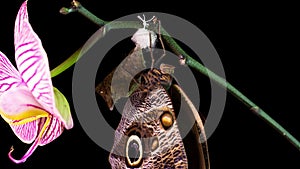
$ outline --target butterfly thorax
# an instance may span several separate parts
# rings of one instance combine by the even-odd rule
[[[167,101],[170,105],[172,104],[170,98],[166,98],[168,97],[168,94],[164,91],[169,88],[172,82],[172,77],[170,74],[166,74],[159,70],[160,69],[153,68],[151,69],[143,72],[138,75],[138,78],[135,79],[135,82],[137,82],[138,87],[134,88],[135,87],[131,88],[134,90],[131,94],[129,99],[131,100],[131,104],[135,107],[137,108],[146,105],[155,107],[164,106],[164,103],[159,102],[158,104],[156,100],[162,100]],[[148,100],[144,98],[152,98]],[[160,99],[160,98],[164,98],[165,99]]]
[[[140,83],[142,90],[143,88],[145,89],[152,90],[150,89],[155,88],[158,86],[162,86],[166,88],[166,89],[169,88],[172,82],[173,77],[169,74],[164,73],[158,69],[154,68],[153,68],[148,71],[140,75]]]

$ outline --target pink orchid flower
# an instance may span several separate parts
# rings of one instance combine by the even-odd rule
[[[28,20],[27,7],[27,1],[25,1],[20,8],[16,18],[14,34],[15,55],[15,59],[18,70],[14,67],[7,57],[0,51],[0,113],[3,119],[8,123],[15,134],[21,141],[28,144],[33,143],[29,149],[21,159],[19,160],[14,159],[11,154],[13,149],[8,153],[9,158],[16,163],[20,163],[25,162],[27,158],[31,156],[35,149],[39,146],[45,145],[51,142],[61,135],[64,129],[71,129],[73,126],[73,121],[70,112],[63,113],[58,110],[57,106],[61,100],[57,103],[54,101],[57,101],[56,96],[60,94],[63,96],[57,89],[52,86],[48,60],[47,59],[47,55],[38,36],[33,30]],[[69,108],[68,104],[64,106]]]

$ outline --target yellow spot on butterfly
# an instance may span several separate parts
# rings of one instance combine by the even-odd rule
[[[169,112],[164,112],[161,117],[161,122],[165,130],[166,129],[167,129],[171,127],[174,122],[172,114]]]

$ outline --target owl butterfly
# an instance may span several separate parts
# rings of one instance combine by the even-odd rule
[[[115,132],[114,144],[110,153],[109,161],[113,169],[134,168],[204,168],[209,168],[208,156],[206,143],[199,143],[199,138],[198,129],[204,127],[195,125],[191,133],[186,137],[187,141],[185,146],[179,130],[178,124],[176,120],[176,113],[172,103],[172,100],[167,89],[171,87],[172,83],[172,76],[159,69],[154,68],[141,72],[135,80],[139,84],[138,88],[133,91],[129,97],[124,107],[121,120]],[[193,161],[188,161],[188,159],[196,159]],[[188,152],[186,148],[190,149]]]
[[[101,95],[111,110],[112,110],[115,101],[122,97],[128,97],[123,110],[121,119],[115,132],[114,143],[109,156],[109,161],[113,169],[134,168],[198,168],[205,169],[209,168],[209,159],[205,134],[202,122],[198,113],[181,88],[175,84],[172,75],[174,67],[164,64],[158,69],[151,66],[151,69],[145,70],[138,74],[137,71],[145,69],[145,63],[142,50],[149,44],[139,45],[144,38],[138,39],[142,36],[136,36],[133,40],[137,45],[123,62],[100,83],[96,88],[96,92]],[[186,108],[184,113],[192,112],[192,116],[191,124],[196,117],[196,122],[187,137],[181,138],[180,127],[177,121],[178,107],[173,105],[173,100],[170,93],[177,92],[187,101]],[[117,82],[114,87],[111,85],[114,77]],[[129,90],[124,90],[125,85],[130,83]],[[185,104],[180,103],[182,107]]]

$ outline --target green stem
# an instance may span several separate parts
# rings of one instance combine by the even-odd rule
[[[246,106],[256,115],[265,121],[278,132],[284,137],[299,150],[300,150],[300,142],[292,135],[277,122],[264,111],[260,108],[243,94],[233,86],[224,79],[208,69],[198,62],[192,58],[190,56],[186,55],[186,64],[193,68],[194,68],[203,74],[207,76],[215,81],[220,85],[225,88],[235,97],[239,100]]]
[[[64,14],[65,15],[76,11],[78,12],[99,26],[103,28],[101,34],[94,36],[90,41],[86,43],[86,45],[84,49],[80,48],[76,51],[67,59],[59,65],[53,69],[51,71],[51,76],[52,78],[58,75],[66,70],[70,67],[77,62],[77,61],[97,40],[101,38],[110,30],[115,29],[134,28],[136,29],[142,27],[142,23],[135,21],[130,21],[124,22],[118,21],[108,22],[101,19],[100,19],[93,14],[85,8],[77,1],[72,1],[72,6],[69,8],[64,7],[60,9],[60,13]]]
[[[105,35],[106,31],[105,32],[106,26],[102,26],[104,27],[101,27],[99,33],[98,34],[93,36],[87,41],[83,47],[81,47],[76,51],[66,60],[59,65],[53,69],[52,69],[50,73],[52,78],[58,75],[63,72],[77,62],[80,57],[86,53],[97,41]]]
[[[69,58],[53,69],[52,69],[50,73],[51,73],[51,76],[52,78],[58,75],[70,67],[74,64],[75,64],[79,57],[80,52],[81,54],[81,49],[83,48],[80,48],[72,54]]]
[[[96,24],[100,26],[103,26],[108,23],[108,22],[101,19],[97,17],[92,13],[82,6],[79,2],[74,0],[73,2],[72,0],[72,8],[76,9],[78,12]]]
[[[191,57],[178,45],[174,39],[169,36],[167,32],[163,29],[161,29],[163,36],[163,37],[172,50],[179,56],[182,55],[185,60],[185,64],[197,70],[206,76],[207,76],[212,79],[220,85],[225,88],[235,97],[239,100],[252,111],[252,112],[265,121],[278,132],[284,137],[299,150],[300,150],[300,142],[285,129],[264,111],[260,108],[248,98],[223,78],[219,76],[195,60]]]
[[[252,112],[265,121],[291,143],[300,151],[300,142],[294,137],[278,123],[249,99],[233,86],[224,79],[213,72],[200,63],[195,60],[187,54],[165,30],[161,27],[161,33],[168,46],[172,49],[174,53],[178,55],[183,62],[185,64],[192,68],[196,69],[198,71],[216,82],[221,86],[225,88],[235,97],[239,100],[252,111]],[[94,15],[86,9],[81,5],[77,6],[77,11],[98,25],[101,26],[105,25],[107,30],[103,29],[102,37],[107,32],[112,29],[133,28],[140,28],[142,23],[134,22],[128,22],[124,21],[116,22],[107,22],[100,19]],[[53,76],[58,74],[68,67],[75,63],[79,56],[77,50],[72,56],[60,65],[58,67],[62,68],[55,68],[51,73]],[[77,2],[76,0],[72,2]]]

